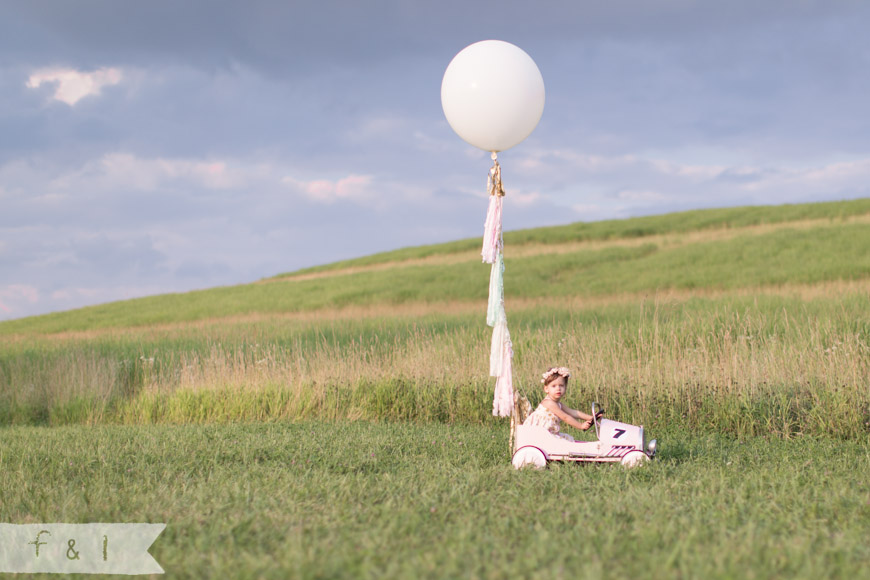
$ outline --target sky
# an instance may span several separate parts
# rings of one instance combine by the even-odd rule
[[[837,200],[870,197],[870,2],[831,0],[700,1],[680,0],[412,1],[126,0],[76,1],[0,0],[0,321],[140,296],[246,283],[306,267],[393,249],[482,236],[490,155],[463,142],[448,125],[440,104],[441,79],[452,58],[469,43],[496,38],[518,45],[534,59],[544,79],[547,100],[539,126],[525,141],[499,155],[505,187],[505,230],[647,215],[700,208]]]

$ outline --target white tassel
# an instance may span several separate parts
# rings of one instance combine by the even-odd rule
[[[499,377],[503,374],[505,354],[505,342],[510,343],[510,335],[507,326],[506,320],[503,319],[497,323],[493,329],[491,348],[490,365],[490,376]]]
[[[497,379],[495,388],[493,404],[493,415],[502,417],[511,416],[514,405],[514,392],[512,382],[512,358],[513,354],[511,341],[508,338],[503,345],[503,356],[502,373]]]

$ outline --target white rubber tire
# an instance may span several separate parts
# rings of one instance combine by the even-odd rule
[[[635,450],[629,452],[623,456],[620,462],[625,468],[634,468],[648,463],[650,460],[646,453],[640,450]]]
[[[546,467],[547,461],[545,454],[538,448],[530,446],[519,448],[514,454],[512,460],[512,465],[517,469],[521,469],[525,467],[532,467],[536,469],[542,469]]]

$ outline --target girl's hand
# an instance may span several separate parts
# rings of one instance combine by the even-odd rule
[[[590,419],[588,420],[586,420],[582,425],[582,430],[587,430],[593,425],[593,421]]]

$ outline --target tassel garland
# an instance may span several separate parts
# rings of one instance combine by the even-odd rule
[[[502,213],[504,190],[502,185],[500,168],[495,151],[491,155],[494,163],[489,173],[487,185],[490,198],[484,229],[482,256],[483,262],[492,264],[487,312],[487,324],[493,328],[490,358],[490,376],[497,377],[493,402],[493,416],[510,416],[513,410],[515,399],[512,381],[512,361],[513,351],[507,324],[504,302],[504,270],[502,220]]]

